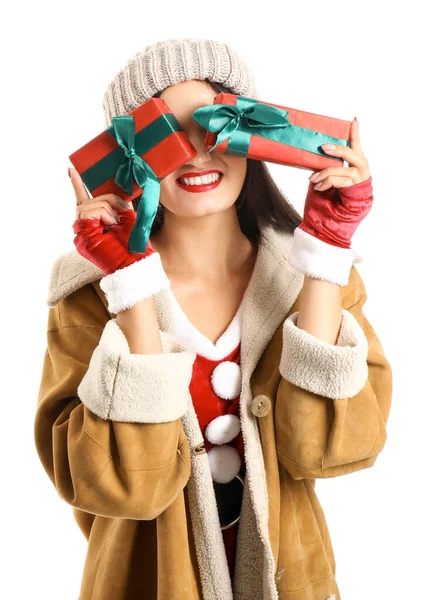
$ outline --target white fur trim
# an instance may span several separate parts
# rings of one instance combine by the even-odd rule
[[[328,244],[297,227],[294,232],[294,240],[289,257],[289,262],[294,268],[308,276],[316,279],[323,280],[343,286],[348,284],[351,268],[353,263],[362,262],[363,258],[352,249],[341,248]]]
[[[232,440],[240,433],[241,427],[240,420],[236,415],[230,414],[225,414],[213,419],[206,428],[205,433],[207,440],[213,444],[226,444]]]
[[[108,301],[108,308],[111,313],[116,314],[170,287],[170,281],[164,271],[159,253],[155,252],[147,257],[128,266],[118,270],[111,274],[104,276],[99,285],[104,292]]]
[[[188,348],[205,357],[211,360],[220,360],[230,354],[240,343],[241,338],[243,303],[241,303],[233,319],[227,328],[216,342],[215,344],[198,330],[190,321],[178,302],[170,287],[168,292],[173,312],[174,330],[177,336],[184,341]]]
[[[192,375],[192,368],[197,354],[182,349],[172,334],[160,332],[164,350],[162,354],[131,354],[126,337],[114,319],[110,319],[105,326],[98,345],[93,352],[88,368],[77,390],[79,398],[92,412],[104,419],[123,422],[154,423],[170,422],[181,417],[187,410],[190,397],[189,386]]]
[[[227,400],[231,400],[240,395],[241,389],[241,372],[240,367],[237,363],[230,361],[224,361],[216,366],[211,376],[211,380],[214,391],[220,398]]]
[[[241,458],[235,447],[224,445],[212,447],[208,453],[208,459],[213,480],[219,483],[227,483],[233,480],[239,472],[241,467]]]
[[[336,345],[330,344],[319,339],[297,326],[299,312],[295,312],[284,321],[283,328],[283,343],[279,369],[282,377],[297,386],[316,394],[335,399],[344,399],[353,397],[364,387],[368,378],[368,367],[367,363],[368,347],[367,339],[363,330],[353,315],[347,309],[342,309],[342,321]]]

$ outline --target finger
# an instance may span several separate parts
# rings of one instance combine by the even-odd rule
[[[77,206],[76,210],[77,214],[81,211],[90,210],[100,208],[105,208],[109,212],[115,215],[118,219],[118,214],[111,205],[112,200],[110,202],[96,198],[95,198],[87,202],[87,201],[82,204]],[[122,207],[121,206],[121,212],[127,210]],[[102,198],[102,196],[98,198]]]
[[[91,199],[86,189],[83,181],[78,171],[74,168],[69,168],[69,173],[72,185],[75,193],[77,205],[83,203],[83,202]]]
[[[312,181],[316,184],[323,180],[327,177],[331,176],[352,177],[354,180],[355,178],[360,180],[360,176],[357,169],[354,167],[343,167],[339,168],[326,168],[316,174],[313,180],[310,176],[310,181]]]
[[[100,221],[104,224],[110,225],[119,223],[119,217],[103,208],[99,208],[93,210],[85,208],[85,209],[76,212],[76,219],[92,219]]]
[[[87,218],[92,218],[99,219],[102,223],[110,225],[116,224],[120,221],[113,214],[103,207],[100,208],[80,211],[78,218],[82,219]]]
[[[128,201],[121,199],[118,197],[117,197],[121,206],[125,209],[124,210],[131,208],[130,209],[134,210],[134,207],[132,201]]]
[[[332,156],[336,156],[341,158],[349,164],[358,168],[364,167],[366,163],[365,157],[364,157],[362,152],[355,151],[353,148],[346,146],[340,145],[336,145],[335,149],[326,148],[327,144],[321,146],[324,152]],[[351,139],[350,137],[349,143],[351,143]]]
[[[95,197],[90,201],[91,203],[98,202],[103,203],[104,206],[110,205],[115,211],[122,212],[129,208],[129,203],[121,199],[118,195],[111,193],[103,194]]]
[[[99,206],[103,206],[109,210],[110,206],[113,212],[121,213],[129,208],[129,203],[121,198],[117,195],[112,193],[103,194],[90,199],[90,206],[98,207]]]
[[[361,146],[360,139],[359,128],[357,119],[356,118],[351,122],[350,135],[349,144],[351,149],[352,149],[359,154],[364,154]]]
[[[313,187],[314,190],[322,192],[327,190],[333,187],[338,188],[347,187],[352,185],[356,182],[350,177],[332,176],[327,178],[319,184],[315,184]]]
[[[117,217],[106,209],[102,207],[101,208],[90,210],[92,209],[87,209],[80,212],[77,218],[84,219],[95,219],[101,222],[106,225],[113,225],[119,223],[119,217]]]

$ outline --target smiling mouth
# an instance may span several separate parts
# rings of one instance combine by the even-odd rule
[[[181,188],[185,190],[193,193],[206,192],[216,188],[221,182],[223,178],[223,173],[219,172],[219,176],[217,180],[209,183],[193,184],[185,184],[182,178],[176,179],[176,184]],[[185,179],[191,179],[190,177]]]

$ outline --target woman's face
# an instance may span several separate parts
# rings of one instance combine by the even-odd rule
[[[164,208],[164,212],[169,211],[177,216],[188,217],[200,217],[220,212],[230,208],[235,202],[242,188],[247,168],[247,158],[232,155],[214,151],[208,153],[204,146],[206,132],[192,117],[192,113],[199,107],[212,104],[215,91],[205,83],[195,80],[190,80],[173,85],[164,90],[160,95],[174,114],[196,149],[197,153],[189,162],[163,179],[160,183],[160,201]],[[204,171],[218,171],[222,174],[218,185],[209,190],[195,191],[197,187],[180,186],[178,182],[187,173],[200,173]]]

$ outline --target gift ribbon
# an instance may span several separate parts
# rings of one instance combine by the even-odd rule
[[[116,172],[114,180],[127,194],[131,195],[133,191],[133,178],[143,191],[138,207],[136,219],[129,238],[128,249],[132,252],[145,252],[149,240],[152,224],[158,208],[160,193],[160,180],[146,161],[137,154],[135,147],[135,127],[133,115],[112,117],[112,122],[117,141],[124,152],[124,157]]]
[[[224,104],[215,104],[201,107],[193,112],[192,117],[203,127],[213,133],[218,133],[215,145],[208,152],[213,151],[220,143],[229,138],[228,145],[225,151],[245,158],[248,153],[251,138],[251,134],[268,139],[340,161],[338,157],[328,156],[320,146],[325,143],[330,143],[348,146],[348,140],[344,140],[305,128],[294,125],[288,120],[288,110],[261,103],[254,99],[243,96],[237,96],[236,105]]]
[[[132,252],[145,252],[150,235],[152,224],[158,208],[160,193],[160,182],[162,178],[158,178],[142,156],[167,137],[183,129],[172,112],[161,115],[137,133],[135,133],[135,124],[133,115],[116,116],[112,118],[112,124],[106,131],[116,139],[118,147],[83,172],[81,176],[85,184],[90,191],[94,190],[111,178],[130,196],[133,192],[133,179],[142,190],[142,197],[139,203],[136,220],[129,238],[128,249]]]

